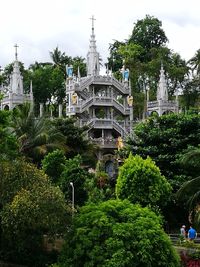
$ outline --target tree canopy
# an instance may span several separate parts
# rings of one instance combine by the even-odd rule
[[[0,198],[1,233],[1,243],[0,241],[1,258],[10,262],[25,264],[29,266],[43,266],[48,262],[49,258],[48,254],[44,251],[43,242],[43,237],[45,233],[48,237],[54,239],[57,234],[63,234],[67,229],[70,219],[70,211],[67,205],[63,194],[59,188],[52,186],[47,176],[42,171],[37,169],[34,165],[26,162],[22,160],[8,161],[0,161],[0,174],[1,179]]]
[[[127,199],[133,203],[138,203],[144,206],[148,205],[153,206],[159,206],[166,205],[167,201],[170,197],[171,187],[164,176],[162,176],[159,169],[149,157],[144,160],[139,156],[134,156],[130,154],[128,158],[125,160],[124,164],[120,167],[116,185],[116,194],[118,198],[123,199]]]
[[[191,178],[196,174],[182,168],[182,156],[187,150],[190,146],[196,148],[200,142],[199,130],[200,126],[200,115],[196,114],[176,114],[164,115],[160,117],[157,116],[149,117],[146,121],[142,122],[135,126],[133,136],[127,141],[128,145],[126,149],[134,154],[137,154],[144,158],[149,156],[153,159],[163,175],[168,179],[172,186],[174,191],[180,188],[183,182]]]
[[[146,15],[147,16],[143,19],[136,22],[129,41],[142,46],[146,51],[149,51],[153,48],[157,48],[161,46],[165,45],[168,40],[163,29],[162,28],[162,22],[160,21],[156,18],[152,16]]]
[[[14,135],[12,135],[9,129],[9,128],[11,121],[11,112],[7,111],[0,110],[0,157],[2,158],[4,157],[13,159],[13,158],[17,157],[18,153],[18,148],[19,148],[18,144],[17,139]]]
[[[44,117],[40,117],[36,119],[33,111],[29,103],[27,103],[18,107],[13,111],[12,122],[13,133],[16,137],[19,143],[19,149],[20,153],[28,158],[33,160],[35,162],[39,162],[48,152],[53,150],[57,148],[64,148],[64,137],[62,133],[54,127],[51,121]]]
[[[80,267],[79,266],[88,267],[86,266],[97,267],[104,266],[109,267],[113,266],[117,267],[150,266],[168,266],[175,267],[179,266],[179,259],[168,237],[164,232],[161,226],[161,220],[153,212],[146,208],[142,208],[138,205],[133,205],[127,200],[111,200],[98,204],[92,204],[82,207],[79,214],[74,219],[74,226],[68,233],[66,237],[66,242],[58,266]]]

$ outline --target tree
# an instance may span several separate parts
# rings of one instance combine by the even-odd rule
[[[37,169],[34,165],[24,162],[22,159],[21,161],[5,162],[6,161],[0,163],[1,180],[1,232],[1,255],[3,259],[13,263],[25,264],[29,266],[44,266],[50,259],[50,254],[44,251],[43,242],[44,234],[48,235],[49,238],[54,239],[58,235],[66,232],[70,217],[69,210],[65,201],[64,196],[59,188],[52,186],[47,177],[42,171]]]
[[[199,163],[200,161],[200,146],[196,147],[189,147],[188,151],[183,155],[183,157],[182,161],[183,165],[186,165],[190,167],[191,168],[195,168],[195,169],[196,172],[200,171],[200,167]]]
[[[168,40],[162,27],[162,22],[152,16],[147,15],[144,19],[137,21],[134,26],[131,37],[127,41],[123,42],[116,41],[110,45],[110,56],[108,59],[108,65],[114,72],[115,77],[121,80],[121,74],[119,70],[121,69],[123,64],[130,70],[130,77],[133,99],[134,97],[134,118],[143,118],[146,111],[145,107],[146,105],[146,90],[150,89],[149,94],[150,100],[155,100],[161,65],[162,61],[166,74],[166,78],[169,91],[169,99],[173,98],[175,93],[178,88],[183,88],[186,76],[188,78],[189,68],[185,61],[181,58],[179,54],[175,53],[166,46]],[[115,64],[119,67],[114,68]]]
[[[66,70],[66,65],[71,65],[72,63],[72,58],[67,56],[66,56],[65,52],[61,52],[58,48],[57,46],[51,53],[50,51],[50,56],[53,61],[54,65],[56,66],[62,71],[64,79],[68,78],[67,77]]]
[[[9,128],[11,121],[11,112],[7,111],[0,110],[0,157],[2,158],[4,157],[12,159],[18,156],[18,145],[17,140],[14,135],[11,134],[9,130]]]
[[[158,116],[149,117],[146,121],[140,123],[134,127],[132,137],[126,142],[128,143],[123,152],[127,157],[131,151],[133,155],[137,154],[146,159],[149,155],[155,163],[171,185],[174,193],[181,187],[183,183],[196,177],[195,173],[188,169],[183,168],[182,161],[182,156],[187,150],[188,146],[197,147],[200,142],[199,130],[200,124],[200,115],[196,114],[171,114],[158,117]],[[171,229],[176,229],[177,225],[183,222],[183,220],[187,220],[187,211],[184,205],[179,205],[174,195],[172,195],[171,202],[167,204],[167,206],[162,209],[165,219]]]
[[[104,167],[105,167],[100,160],[99,162],[98,160],[96,167],[96,168],[94,171],[94,176],[91,176],[86,179],[85,184],[84,186],[87,192],[88,198],[87,202],[92,203],[97,203],[108,200],[112,198],[115,198],[114,190],[114,186],[112,185],[112,181],[109,177],[109,175],[105,172]]]
[[[198,176],[186,182],[185,182],[177,192],[176,195],[179,201],[183,202],[188,207],[190,215],[192,214],[197,223],[199,224],[200,220],[200,211],[199,207],[200,191],[200,176]],[[183,157],[182,161],[184,168],[188,168],[194,172],[199,174],[200,168],[199,164],[200,160],[200,149],[199,147],[195,148],[190,147],[187,153],[184,154]],[[192,220],[191,215],[190,217]]]
[[[59,181],[59,185],[61,189],[64,193],[67,201],[71,201],[72,197],[72,193],[70,183],[72,181],[75,189],[75,194],[74,199],[75,205],[83,205],[84,203],[87,199],[87,193],[84,187],[84,184],[87,178],[92,176],[92,175],[81,166],[82,162],[82,159],[80,155],[78,155],[73,158],[66,161],[64,170],[61,175]]]
[[[48,183],[48,176],[44,175],[43,171],[37,169],[34,164],[28,163],[22,158],[20,158],[15,160],[9,161],[2,159],[0,161],[0,185],[1,183],[0,192],[0,206],[2,207],[11,202],[16,194],[23,188],[26,190],[29,190],[36,184],[41,187]]]
[[[163,23],[156,18],[152,16],[146,15],[147,16],[143,19],[136,22],[129,41],[134,43],[140,45],[148,52],[153,48],[158,48],[161,46],[165,45],[168,40],[163,29],[161,28]]]
[[[184,109],[188,111],[192,109],[192,108],[196,108],[197,112],[199,108],[200,94],[200,81],[198,76],[194,76],[192,80],[190,79],[186,80],[185,85],[183,88],[183,94],[181,98],[180,97],[180,101]]]
[[[175,193],[179,189],[183,182],[188,180],[192,178],[191,173],[183,169],[181,161],[182,155],[185,154],[186,150],[189,146],[197,147],[200,142],[199,130],[200,124],[200,115],[196,114],[182,114],[171,114],[167,115],[150,117],[144,122],[140,123],[134,127],[134,132],[133,136],[127,141],[128,145],[125,149],[127,153],[131,152],[139,155],[143,158],[150,156],[159,168],[161,172],[168,180],[172,186]]]
[[[188,62],[191,67],[193,74],[194,72],[195,71],[196,71],[196,75],[199,75],[200,73],[200,49],[198,49],[195,54]]]
[[[108,59],[108,63],[107,63],[110,70],[111,68],[114,73],[117,73],[117,78],[119,78],[119,74],[121,78],[121,75],[120,70],[121,70],[123,63],[123,56],[118,53],[118,49],[124,45],[126,44],[124,42],[120,42],[116,40],[115,39],[114,43],[109,45],[110,58],[109,56]]]
[[[65,80],[61,69],[57,66],[53,66],[53,64],[51,63],[45,62],[47,63],[41,63],[35,62],[34,64],[30,65],[29,69],[29,73],[27,79],[32,80],[32,87],[34,98],[35,106],[38,107],[39,103],[46,103],[51,101],[52,96],[58,97],[57,98],[58,103],[61,103],[63,101],[65,94]]]
[[[76,124],[76,119],[72,117],[70,118],[65,118],[67,119],[60,118],[53,120],[53,124],[57,130],[61,132],[65,137],[65,146],[67,147],[66,152],[66,154],[65,154],[67,158],[72,158],[77,155],[79,154],[82,156],[83,164],[88,167],[95,167],[97,159],[95,154],[97,147],[89,141],[86,137],[86,135],[88,128],[84,126],[85,127],[78,127]]]
[[[67,65],[71,65],[73,66],[73,70],[76,75],[78,75],[78,69],[79,67],[80,75],[85,76],[86,74],[86,68],[85,59],[81,57],[77,57],[79,56],[73,58],[71,57],[66,55],[65,52],[61,52],[57,46],[51,53],[50,51],[50,56],[53,61],[55,67],[57,67],[61,70],[63,74],[64,79],[65,81],[67,77],[66,68]]]
[[[57,183],[59,180],[61,173],[64,171],[66,162],[66,158],[64,154],[64,151],[60,150],[56,150],[52,152],[51,152],[46,155],[42,161],[42,168],[47,175],[51,178],[54,183]]]
[[[117,179],[116,190],[116,194],[118,198],[123,199],[127,199],[133,203],[138,203],[144,206],[150,205],[151,206],[156,206],[156,205],[160,206],[165,205],[170,196],[171,191],[171,187],[164,176],[162,176],[159,169],[149,157],[144,160],[139,156],[134,156],[130,154],[129,156],[119,170],[119,174]]]
[[[172,267],[179,266],[179,258],[173,247],[169,238],[164,232],[161,226],[161,220],[153,212],[146,208],[142,208],[138,205],[133,205],[127,200],[111,200],[97,204],[90,204],[81,208],[79,213],[74,219],[74,227],[67,233],[65,245],[58,265],[59,267],[66,266],[70,267],[87,266],[125,267],[140,266],[170,266]]]
[[[78,68],[80,72],[80,74],[83,78],[84,77],[87,75],[86,66],[85,59],[81,57],[77,57],[79,56],[75,57],[72,60],[73,71],[77,77],[78,75]]]
[[[64,137],[52,124],[52,122],[44,117],[41,117],[36,119],[32,109],[29,104],[24,104],[14,110],[13,115],[12,122],[13,131],[19,142],[19,146],[20,152],[27,157],[38,163],[39,163],[44,156],[48,152],[53,150],[57,148],[63,148],[64,142]]]

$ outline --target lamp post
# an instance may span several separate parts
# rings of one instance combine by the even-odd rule
[[[74,214],[74,186],[73,182],[70,182],[70,186],[72,187],[72,218]]]

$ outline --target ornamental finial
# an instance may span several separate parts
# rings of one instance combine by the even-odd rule
[[[15,49],[15,60],[17,61],[18,60],[17,57],[18,53],[17,52],[17,48],[20,47],[16,44],[14,45]]]

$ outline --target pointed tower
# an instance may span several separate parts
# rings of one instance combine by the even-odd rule
[[[157,101],[161,100],[168,101],[168,93],[166,81],[163,67],[163,64],[161,64],[160,77],[158,85],[157,94]]]
[[[92,32],[90,40],[89,50],[87,54],[87,77],[81,77],[78,74],[78,79],[73,79],[68,75],[66,83],[66,115],[69,116],[75,115],[80,126],[88,126],[88,138],[99,147],[97,156],[99,160],[101,160],[103,168],[109,175],[110,179],[115,179],[116,175],[116,171],[118,163],[116,159],[115,150],[120,149],[125,141],[130,132],[132,115],[132,105],[133,99],[131,95],[131,90],[128,75],[129,73],[127,68],[123,70],[122,82],[117,80],[114,76],[109,74],[109,70],[107,68],[107,75],[100,75],[99,71],[99,54],[96,50],[96,44],[94,32],[94,17],[92,17]]]
[[[17,48],[18,48],[17,44],[13,47],[15,47],[15,59],[13,67],[13,71],[10,78],[10,91],[15,94],[22,95],[23,93],[23,78],[20,72],[20,69],[18,59]]]
[[[99,54],[96,50],[96,43],[94,31],[94,17],[93,15],[91,19],[92,21],[92,32],[90,40],[89,50],[87,54],[87,76],[98,76],[99,74],[100,69],[99,58]]]
[[[178,113],[178,101],[177,97],[175,101],[171,100],[168,100],[168,93],[166,80],[164,72],[163,65],[161,64],[160,74],[160,78],[158,83],[157,92],[157,101],[149,101],[149,96],[147,99],[147,109],[148,115],[150,115],[154,112],[155,112],[160,116],[164,114],[173,113]]]
[[[15,47],[15,60],[13,66],[13,71],[10,76],[10,83],[8,87],[7,88],[3,88],[3,91],[6,92],[3,97],[3,99],[1,102],[1,109],[6,109],[10,110],[14,108],[15,106],[23,104],[25,102],[31,102],[29,103],[33,104],[33,98],[32,85],[31,83],[30,94],[24,94],[23,87],[23,78],[21,74],[20,69],[18,58],[17,48],[18,48],[17,44],[13,47]]]

